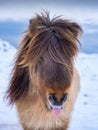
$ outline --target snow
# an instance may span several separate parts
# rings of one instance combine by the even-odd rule
[[[80,92],[77,99],[75,107],[73,112],[71,121],[70,125],[69,130],[98,130],[98,88],[97,81],[98,83],[98,54],[91,54],[87,55],[87,54],[80,53],[77,59],[76,60],[76,66],[79,72],[81,79],[81,87]],[[4,97],[6,89],[7,89],[11,71],[13,64],[13,60],[15,57],[16,49],[7,42],[0,39],[0,130],[22,130],[21,125],[20,127],[19,122],[16,107],[14,106],[12,107],[8,105],[7,101],[5,101],[3,97]]]
[[[76,65],[80,74],[81,78],[81,87],[79,95],[75,106],[73,115],[71,125],[69,130],[98,130],[98,110],[97,112],[98,106],[98,84],[97,86],[98,78],[98,54],[87,55],[85,54],[80,54],[76,62]]]
[[[0,39],[0,130],[19,130],[21,129],[17,129],[21,127],[16,125],[19,124],[17,113],[15,106],[13,106],[13,107],[12,109],[4,99],[4,97],[6,90],[8,86],[9,78],[10,80],[10,75],[13,64],[12,65],[13,61],[16,51],[16,49],[7,42]]]

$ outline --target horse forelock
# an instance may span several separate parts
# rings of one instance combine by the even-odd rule
[[[26,33],[25,38],[26,40],[26,37],[29,37],[29,43],[25,44],[24,46],[25,49],[27,45],[28,47],[28,48],[25,54],[23,59],[25,62],[25,64],[29,62],[27,61],[32,61],[33,59],[33,62],[37,60],[41,56],[43,52],[47,50],[54,61],[59,63],[67,65],[66,64],[65,57],[70,60],[77,54],[79,45],[78,42],[79,44],[77,37],[78,33],[82,32],[80,27],[77,23],[73,23],[67,20],[60,19],[60,17],[57,17],[50,20],[49,15],[47,12],[44,16],[42,13],[42,16],[38,15],[34,18],[30,20],[29,28],[28,29]],[[25,41],[25,39],[23,43],[24,45]],[[26,58],[25,56],[26,54]]]

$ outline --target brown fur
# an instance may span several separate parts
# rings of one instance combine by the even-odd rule
[[[38,15],[36,17],[31,19],[30,22],[29,26],[20,45],[17,55],[15,65],[13,69],[12,76],[10,83],[9,88],[7,92],[7,97],[10,97],[10,102],[11,104],[15,103],[16,104],[19,115],[20,121],[24,129],[25,130],[67,130],[69,124],[71,112],[79,90],[79,76],[74,66],[74,58],[76,55],[78,51],[78,44],[79,42],[77,38],[80,33],[82,32],[81,28],[77,23],[57,17],[50,20],[49,13],[46,12],[41,15],[36,14]],[[63,93],[68,93],[68,99],[60,116],[56,117],[52,115],[51,111],[48,109],[49,103],[48,105],[47,96],[51,93],[55,93],[58,99],[60,99]]]

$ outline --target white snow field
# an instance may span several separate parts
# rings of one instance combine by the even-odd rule
[[[98,130],[98,54],[91,54],[89,55],[81,53],[78,57],[76,61],[76,66],[79,71],[79,72],[81,79],[81,87],[75,107],[73,112],[71,121],[70,125],[69,130]],[[0,130],[22,130],[21,125],[20,127],[16,109],[14,105],[14,107],[9,106],[7,102],[8,101],[5,101],[3,97],[4,97],[6,89],[7,89],[11,71],[13,65],[13,61],[12,60],[14,59],[16,51],[17,50],[13,47],[7,42],[0,39]]]

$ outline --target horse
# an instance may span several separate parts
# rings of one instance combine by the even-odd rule
[[[82,31],[81,26],[77,23],[67,19],[61,18],[61,16],[57,16],[51,18],[49,12],[42,12],[41,14],[37,14],[29,20],[29,24],[24,34],[16,55],[15,63],[13,68],[11,77],[9,85],[7,92],[7,98],[9,98],[9,103],[13,105],[15,103],[19,117],[20,123],[24,130],[67,130],[70,122],[71,116],[77,96],[79,92],[80,86],[80,77],[74,63],[76,57],[79,51],[80,43],[78,39]]]

